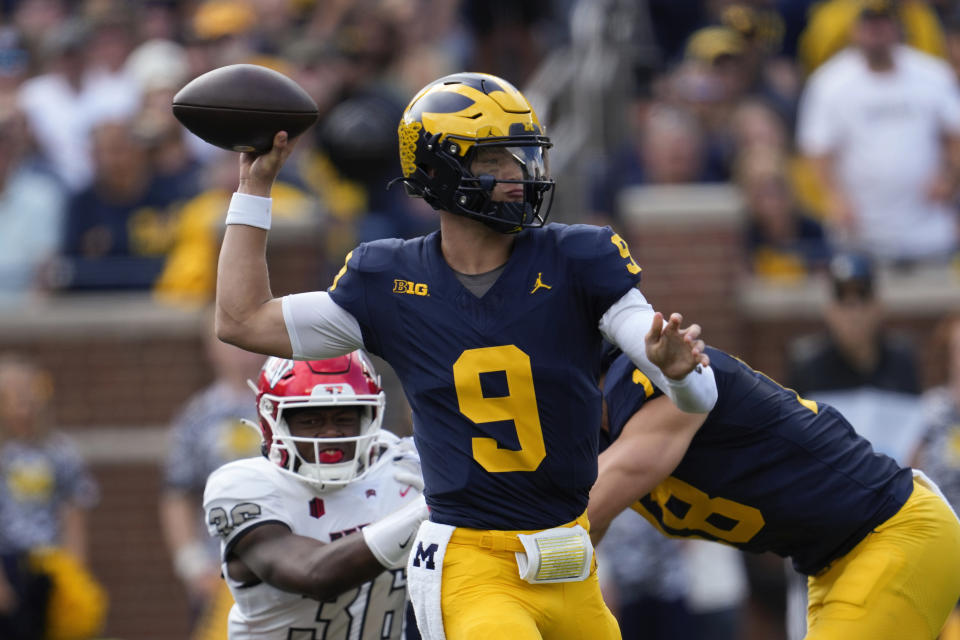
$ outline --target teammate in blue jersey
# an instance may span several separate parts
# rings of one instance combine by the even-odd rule
[[[752,552],[773,552],[791,558],[797,571],[809,576],[808,640],[930,640],[936,637],[960,593],[960,523],[932,481],[874,450],[833,407],[802,398],[723,351],[706,348],[720,393],[715,407],[707,414],[697,416],[676,411],[648,378],[623,355],[615,360],[605,375],[604,386],[608,427],[602,439],[612,443],[600,457],[600,477],[591,492],[589,514],[597,537],[623,508],[631,506],[667,536],[713,539]]]
[[[362,347],[386,359],[398,374],[413,411],[414,435],[422,460],[430,520],[420,528],[408,565],[409,588],[424,638],[598,639],[619,637],[619,629],[600,595],[586,517],[589,490],[595,480],[602,399],[597,386],[603,337],[619,345],[683,410],[708,411],[716,398],[716,386],[695,325],[683,330],[676,314],[665,325],[636,288],[641,274],[623,239],[605,227],[545,224],[554,185],[548,171],[547,150],[551,145],[526,98],[509,83],[488,74],[461,73],[439,79],[418,92],[405,111],[399,129],[402,182],[410,196],[421,197],[438,211],[440,231],[412,240],[382,240],[361,245],[349,255],[328,291],[272,298],[264,256],[272,183],[293,145],[279,132],[271,152],[263,156],[241,155],[239,188],[231,203],[218,271],[217,304],[218,336],[249,350],[300,359],[326,358]]]

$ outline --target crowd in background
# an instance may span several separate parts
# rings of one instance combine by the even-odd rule
[[[431,79],[462,68],[495,73],[523,88],[550,53],[569,42],[581,4],[598,4],[613,11],[619,0],[540,0],[489,2],[477,0],[364,0],[332,3],[301,0],[111,1],[24,0],[3,2],[4,25],[0,31],[0,130],[5,152],[0,160],[0,304],[12,305],[31,293],[86,290],[154,290],[162,302],[202,303],[211,299],[217,225],[233,181],[235,158],[186,133],[170,112],[171,97],[190,79],[225,64],[256,63],[283,71],[304,86],[320,107],[320,120],[305,136],[277,191],[277,216],[308,221],[322,227],[331,265],[357,242],[382,237],[419,235],[436,224],[432,212],[386,183],[397,174],[395,125],[408,98]],[[960,106],[955,87],[960,60],[960,18],[953,2],[834,0],[815,4],[808,0],[652,0],[632,5],[631,15],[653,39],[617,85],[628,85],[627,131],[588,162],[573,167],[585,175],[583,193],[564,194],[578,201],[582,220],[622,224],[617,195],[628,185],[732,181],[743,193],[746,212],[744,267],[753,273],[793,279],[824,267],[833,250],[853,248],[892,262],[950,261],[957,246],[955,194],[960,174]],[[870,55],[891,54],[898,61],[887,74],[839,51],[850,41]]]
[[[398,174],[396,127],[406,102],[423,84],[450,71],[471,70],[494,73],[524,89],[553,51],[569,43],[584,4],[612,11],[625,2],[650,38],[620,83],[627,85],[626,133],[568,171],[581,171],[582,193],[561,191],[582,213],[571,221],[623,225],[621,190],[631,186],[731,182],[740,189],[744,210],[742,273],[782,281],[798,281],[814,273],[830,274],[836,290],[823,337],[801,343],[792,357],[791,382],[800,390],[842,405],[855,424],[875,424],[879,405],[918,418],[909,440],[892,442],[888,454],[926,467],[956,504],[960,470],[960,338],[955,320],[943,329],[951,381],[921,398],[908,347],[882,340],[881,314],[875,314],[872,265],[957,265],[960,171],[960,3],[948,0],[453,0],[7,0],[0,5],[0,310],[24,306],[34,297],[86,291],[151,291],[159,304],[206,306],[212,299],[221,222],[236,179],[236,154],[218,150],[186,132],[171,114],[171,98],[190,78],[234,62],[261,64],[290,75],[318,104],[321,118],[303,137],[274,190],[274,219],[317,227],[326,266],[316,274],[316,289],[323,288],[355,243],[383,237],[410,237],[433,230],[437,221],[429,206],[385,185]],[[669,624],[711,626],[713,638],[735,638],[749,590],[762,610],[767,581],[783,580],[782,566],[703,557],[692,545],[655,538],[641,546],[637,536],[653,529],[629,520],[613,528],[606,548],[623,556],[608,576],[609,597],[649,635],[653,610]],[[215,572],[189,515],[205,460],[168,472],[165,491],[166,531],[179,576],[198,601],[210,596]],[[202,424],[235,425],[197,398],[178,419],[181,432]],[[70,485],[49,494],[85,509],[97,494],[79,470]],[[0,474],[12,473],[6,461],[28,455],[5,421],[0,432]],[[9,577],[23,553],[36,543],[0,547]],[[28,438],[40,457],[74,456],[69,450]],[[57,502],[47,502],[46,544],[55,542]],[[205,393],[236,394],[240,382],[220,380]],[[10,360],[7,375],[35,375],[28,365]],[[19,498],[0,491],[0,514],[12,509]],[[4,613],[5,584],[0,580],[0,621]],[[877,404],[876,391],[895,393]]]

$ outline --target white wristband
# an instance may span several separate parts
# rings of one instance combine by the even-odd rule
[[[236,224],[250,226],[269,230],[271,225],[272,198],[234,192],[228,210],[226,220],[227,225]]]
[[[696,369],[687,374],[682,380],[674,380],[664,376],[669,388],[664,390],[678,408],[687,412],[700,413],[709,412],[716,404],[718,393],[714,373],[711,367],[698,365]]]
[[[365,527],[361,530],[367,545],[371,552],[385,568],[396,569],[404,567],[417,531],[420,525],[430,514],[422,494],[415,499],[380,520]]]

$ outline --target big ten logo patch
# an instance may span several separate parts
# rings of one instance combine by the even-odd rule
[[[420,296],[428,296],[428,286],[424,283],[418,283],[401,279],[395,279],[393,291],[395,293],[402,293]]]
[[[414,557],[412,564],[415,567],[421,567],[421,560],[427,570],[435,570],[435,554],[438,549],[438,544],[434,543],[430,543],[425,548],[423,542],[418,542]]]

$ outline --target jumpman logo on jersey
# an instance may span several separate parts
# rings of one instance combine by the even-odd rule
[[[542,272],[538,272],[538,275],[533,288],[530,292],[532,294],[542,288],[545,289],[552,289],[552,286],[547,284],[543,283],[542,278]]]

